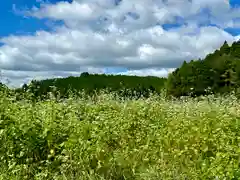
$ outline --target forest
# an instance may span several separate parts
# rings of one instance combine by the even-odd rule
[[[33,81],[28,85],[25,84],[19,89],[14,90],[19,93],[23,93],[27,91],[32,93],[34,97],[38,97],[42,99],[47,96],[48,92],[52,92],[55,96],[58,91],[60,98],[65,98],[69,97],[70,92],[76,95],[83,91],[88,95],[93,95],[102,91],[113,92],[120,96],[129,98],[134,97],[138,98],[143,97],[149,97],[150,93],[155,93],[159,94],[161,90],[164,86],[166,82],[166,78],[152,77],[154,76],[142,77],[135,76],[117,75],[94,74],[90,74],[87,72],[82,72],[79,77],[73,77],[73,76],[65,78],[48,79],[40,81]]]
[[[194,60],[188,62],[184,61],[181,67],[177,68],[168,78],[167,89],[168,94],[176,97],[189,95],[194,96],[204,95],[211,94],[225,94],[234,91],[238,90],[240,83],[240,41],[234,42],[230,47],[226,41],[225,41],[223,45],[218,49],[214,52],[207,55],[204,59]]]

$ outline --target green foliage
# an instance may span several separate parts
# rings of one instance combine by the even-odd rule
[[[220,53],[221,52],[224,54],[229,54],[231,50],[231,49],[228,44],[226,40],[220,49]]]
[[[11,90],[1,83],[0,86],[0,179],[47,179],[119,180],[128,179],[132,180],[179,179],[240,179],[240,133],[240,86],[240,41],[233,43],[231,47],[225,42],[220,49],[197,61],[183,62],[182,66],[176,69],[168,78],[147,77],[102,75],[94,75],[84,72],[78,77],[72,77],[57,79],[49,79],[41,81],[33,81],[19,89]],[[168,96],[182,97],[177,99]]]
[[[83,73],[82,72],[80,76],[82,77],[86,77],[90,75],[89,74],[88,72],[84,72]]]
[[[238,42],[234,42],[232,45],[231,52],[230,50],[231,54],[232,55],[235,57],[240,58],[240,39]]]
[[[107,90],[110,92],[118,93],[117,94],[127,98],[131,97],[135,98],[136,97],[140,98],[141,96],[148,97],[152,93],[159,93],[163,87],[166,80],[165,78],[151,77],[126,76],[120,75],[108,75],[102,74],[104,75],[91,74],[84,72],[78,77],[69,77],[65,78],[49,79],[41,81],[33,81],[28,85],[25,84],[21,89],[17,89],[16,92],[24,92],[28,91],[32,93],[34,97],[39,97],[42,99],[47,96],[48,93],[58,91],[61,98],[67,98],[69,95],[69,91],[73,91],[76,95],[79,91],[85,91],[87,95],[93,95],[97,93],[102,90]],[[54,91],[52,87],[56,88]]]
[[[196,61],[192,61],[188,63],[184,62],[181,67],[176,70],[169,76],[167,84],[167,91],[168,95],[177,97],[190,95],[193,96],[205,95],[213,93],[215,94],[220,93],[228,93],[239,88],[240,82],[240,55],[239,57],[240,49],[240,42],[234,42],[230,48],[226,41],[225,41],[222,47],[218,50],[211,54],[207,55],[205,59]]]
[[[9,91],[8,87],[4,84],[0,82],[0,91]]]
[[[240,141],[240,111],[239,100],[234,96],[221,97],[215,98],[211,96],[196,99],[190,98],[175,100],[167,100],[164,95],[160,96],[153,96],[136,100],[121,100],[113,94],[101,94],[97,97],[81,98],[76,99],[72,98],[59,102],[54,99],[33,103],[25,100],[13,101],[17,97],[11,96],[6,96],[5,92],[0,92],[0,179],[36,179],[41,180],[56,179],[115,180],[128,179],[132,180],[169,179],[240,179],[239,165],[240,151],[239,145]]]

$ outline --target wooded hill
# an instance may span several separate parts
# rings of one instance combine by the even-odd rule
[[[208,55],[203,59],[195,60],[188,62],[184,61],[181,67],[177,68],[168,78],[167,85],[167,94],[171,95],[176,97],[189,95],[194,96],[204,95],[212,93],[217,94],[229,93],[231,91],[236,91],[240,86],[240,40],[233,43],[230,47],[226,41],[225,41],[223,45],[217,50],[215,52]]]
[[[60,97],[68,97],[70,90],[75,93],[81,92],[83,89],[86,94],[91,95],[102,90],[106,90],[111,92],[115,92],[119,95],[126,97],[139,97],[141,96],[148,97],[150,93],[160,93],[161,89],[163,88],[167,78],[160,78],[150,76],[146,77],[120,75],[91,74],[85,72],[78,77],[71,76],[66,78],[60,78],[48,79],[40,81],[33,81],[28,85],[25,84],[21,89],[15,90],[19,92],[24,91],[28,91],[33,92],[34,96],[41,97],[46,96],[48,92],[52,91],[54,86],[56,91],[60,92]]]

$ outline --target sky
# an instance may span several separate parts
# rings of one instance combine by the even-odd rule
[[[132,75],[165,77],[176,68],[180,66],[184,60],[188,61],[195,59],[203,58],[209,53],[220,47],[226,40],[229,44],[240,39],[240,0],[234,0],[121,0],[6,0],[1,2],[0,9],[0,24],[0,61],[1,81],[11,87],[19,87],[33,79],[41,79],[72,76],[79,76],[82,72]]]

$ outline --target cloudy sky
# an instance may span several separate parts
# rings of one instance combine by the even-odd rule
[[[54,77],[78,76],[81,72],[100,73],[165,76],[184,61],[201,58],[220,47],[226,39],[230,44],[240,38],[240,0],[234,0],[121,0],[32,0],[2,0],[0,7],[1,22],[0,35],[0,59],[1,81],[11,86],[18,87],[32,79],[42,79]]]

